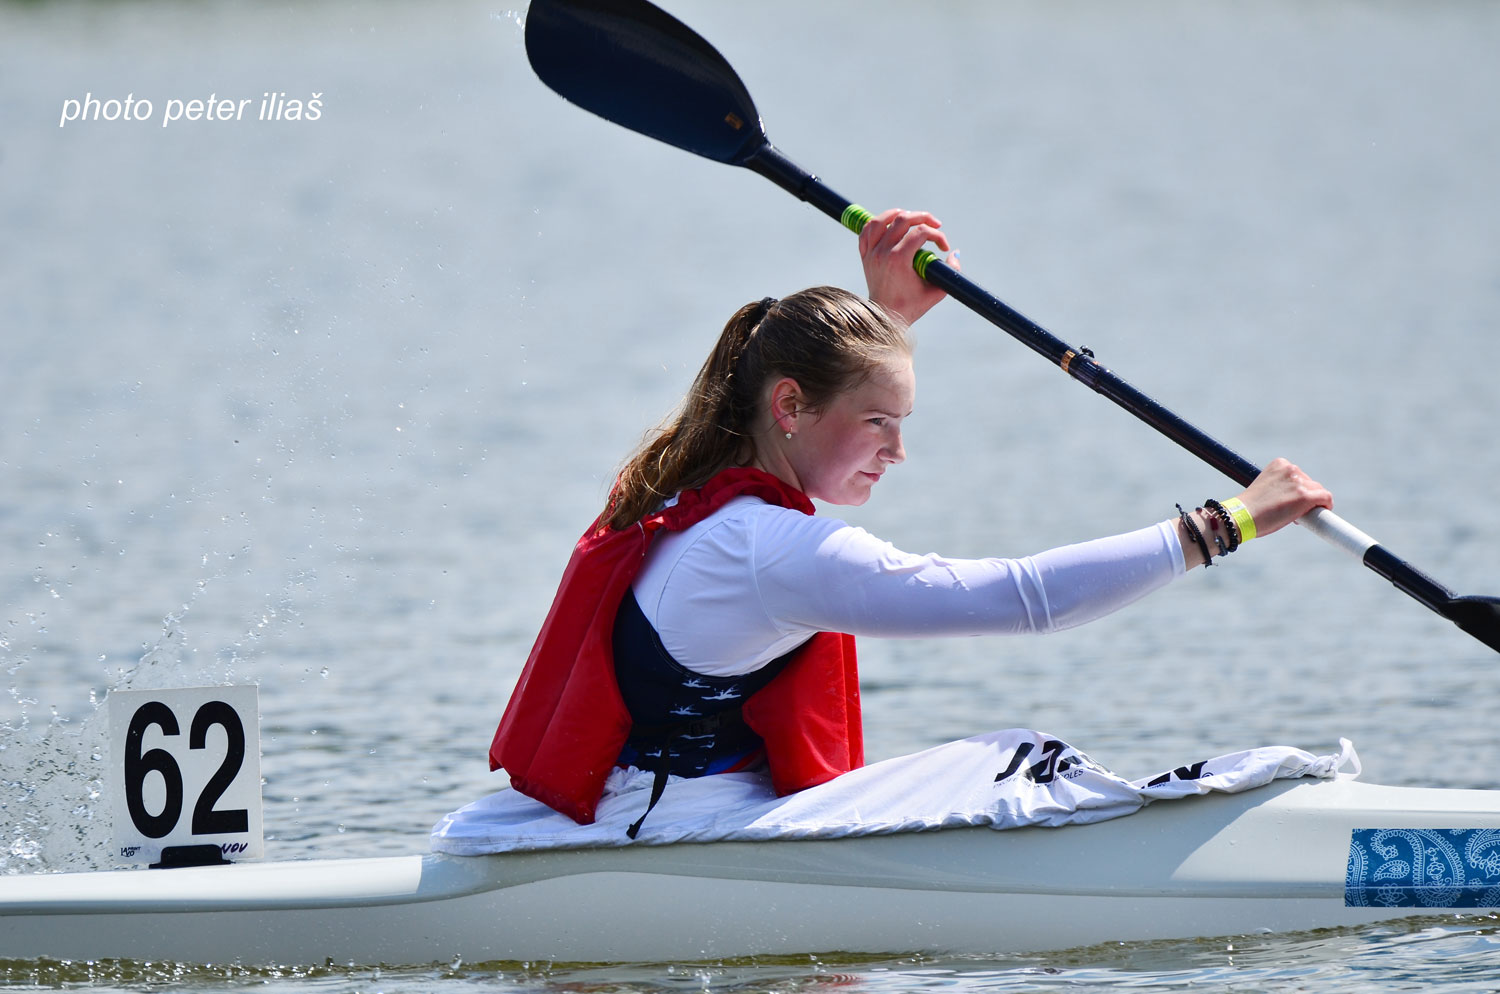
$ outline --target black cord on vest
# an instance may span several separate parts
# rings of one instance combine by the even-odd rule
[[[670,763],[670,750],[667,740],[659,743],[659,750],[654,771],[654,777],[650,797],[646,810],[637,821],[627,829],[627,836],[632,840],[636,839],[645,819],[661,798],[668,780]]]

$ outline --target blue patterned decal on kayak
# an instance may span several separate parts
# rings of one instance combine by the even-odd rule
[[[1500,907],[1500,829],[1359,829],[1352,832],[1346,876],[1346,907],[1489,908]]]

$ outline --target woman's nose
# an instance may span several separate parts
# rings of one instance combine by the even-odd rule
[[[892,464],[898,464],[905,461],[906,455],[901,431],[898,427],[894,433],[894,438],[882,449],[882,458]]]

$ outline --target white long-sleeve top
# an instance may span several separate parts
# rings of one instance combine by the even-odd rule
[[[960,559],[905,553],[856,526],[741,496],[685,531],[658,534],[633,585],[638,602],[670,654],[685,668],[711,676],[734,676],[754,671],[823,630],[882,637],[911,637],[1052,632],[1078,625],[1115,611],[1185,573],[1183,552],[1171,522],[1017,559]]]

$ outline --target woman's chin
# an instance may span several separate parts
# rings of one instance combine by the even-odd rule
[[[839,506],[861,506],[867,502],[871,495],[871,489],[867,487],[862,488],[852,487],[846,489],[836,496],[820,497],[824,502]]]

